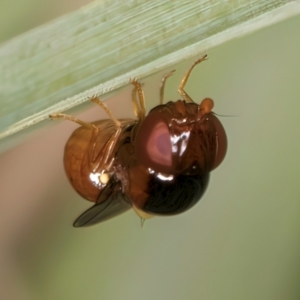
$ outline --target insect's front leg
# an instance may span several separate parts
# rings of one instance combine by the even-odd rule
[[[195,66],[204,61],[207,59],[207,55],[204,55],[203,57],[196,61],[188,71],[185,76],[184,76],[178,89],[179,94],[180,94],[185,101],[188,102],[194,103],[194,102],[190,96],[185,92],[184,88],[188,80],[191,73]]]

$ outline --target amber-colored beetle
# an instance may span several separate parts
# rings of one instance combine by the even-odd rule
[[[207,187],[209,179],[209,173],[221,163],[225,156],[227,147],[227,140],[225,131],[221,123],[212,111],[213,101],[209,98],[204,99],[200,105],[196,104],[183,89],[194,67],[206,59],[205,55],[194,63],[182,80],[178,90],[183,100],[163,104],[164,90],[166,80],[173,72],[163,77],[160,93],[160,105],[153,108],[146,117],[144,94],[140,83],[135,79],[130,82],[135,86],[132,93],[132,101],[137,119],[125,119],[117,120],[106,106],[97,98],[90,99],[101,106],[107,113],[110,119],[87,123],[73,117],[63,114],[50,115],[52,119],[63,118],[73,121],[81,125],[70,137],[65,147],[64,162],[65,170],[71,184],[78,193],[88,200],[95,202],[93,206],[82,214],[74,223],[75,228],[99,223],[115,216],[133,207],[142,220],[154,215],[173,215],[181,213],[192,207],[201,198]]]

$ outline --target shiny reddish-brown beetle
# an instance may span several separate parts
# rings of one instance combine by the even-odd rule
[[[210,171],[217,167],[225,157],[227,146],[227,140],[224,128],[212,111],[213,101],[209,98],[204,99],[200,105],[196,104],[183,89],[194,67],[207,58],[205,56],[194,63],[182,80],[178,90],[183,99],[173,102],[163,103],[165,81],[173,72],[163,78],[160,93],[160,105],[153,108],[146,117],[144,94],[140,83],[136,80],[130,81],[134,86],[132,98],[136,119],[123,119],[117,120],[106,106],[97,98],[90,99],[101,106],[109,114],[110,119],[87,123],[73,117],[63,114],[50,115],[52,119],[63,118],[73,121],[81,125],[70,137],[65,147],[64,161],[65,171],[74,189],[82,196],[88,200],[95,202],[93,206],[82,214],[74,223],[74,227],[79,227],[91,225],[101,222],[118,215],[133,207],[142,220],[154,215],[174,215],[184,212],[200,200],[208,184]]]

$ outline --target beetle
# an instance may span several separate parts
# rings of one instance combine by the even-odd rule
[[[66,119],[82,125],[73,132],[66,144],[64,154],[64,167],[68,178],[72,186],[82,197],[95,203],[93,206],[80,215],[74,223],[74,227],[83,227],[102,222],[133,208],[143,221],[155,215],[167,216],[179,214],[189,209],[197,203],[203,195],[208,185],[210,171],[218,167],[225,157],[227,146],[227,139],[225,131],[220,121],[212,111],[214,104],[212,99],[206,98],[199,104],[195,103],[189,95],[185,92],[184,88],[194,67],[206,59],[207,54],[196,61],[184,76],[178,90],[183,100],[171,101],[164,104],[164,91],[166,80],[174,71],[163,77],[160,92],[160,104],[153,108],[146,116],[145,99],[141,83],[136,79],[130,80],[134,87],[132,91],[132,101],[136,119],[116,119],[106,105],[96,97],[92,97],[91,101],[97,103],[108,113],[109,119],[87,123],[69,115],[59,114],[49,115],[53,119]]]

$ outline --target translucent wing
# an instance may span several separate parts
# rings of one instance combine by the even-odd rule
[[[121,183],[111,179],[110,181],[102,191],[95,205],[87,210],[77,218],[73,224],[74,227],[83,227],[93,225],[105,221],[118,215],[126,211],[132,207],[128,197],[122,193],[121,188]]]

